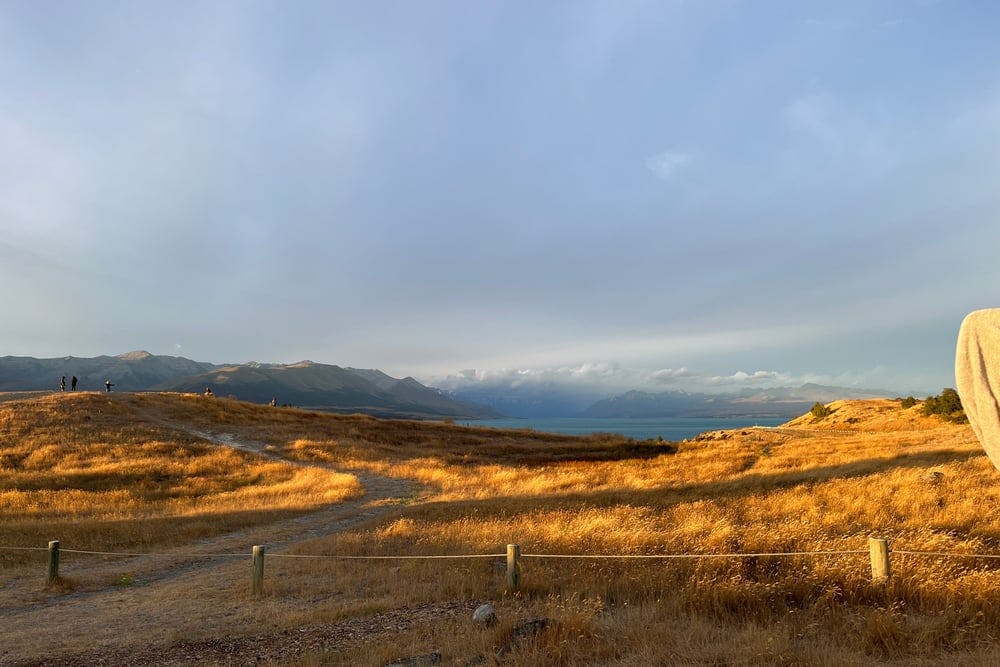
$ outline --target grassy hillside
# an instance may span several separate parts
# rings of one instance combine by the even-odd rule
[[[273,460],[230,447],[219,447],[190,429],[182,414],[192,406],[204,413],[205,401],[195,397],[173,397],[167,402],[177,405],[176,418],[164,415],[162,397],[151,395],[72,393],[0,404],[0,510],[0,545],[37,546],[40,535],[55,535],[81,549],[147,548],[180,542],[242,526],[265,523],[283,515],[294,515],[361,494],[361,486],[351,474],[337,475]],[[0,559],[24,558],[0,551]]]
[[[183,357],[154,355],[144,351],[133,351],[121,355],[86,358],[68,356],[59,358],[39,359],[31,357],[0,356],[0,391],[57,390],[61,376],[65,376],[68,389],[72,375],[78,377],[80,391],[102,389],[106,379],[112,379],[118,391],[134,391],[147,389],[170,378],[202,373],[214,368],[214,364],[194,361]]]
[[[43,590],[44,560],[4,555],[0,611],[8,640],[0,650],[0,662],[56,656],[83,662],[137,663],[271,660],[283,664],[381,664],[394,658],[439,652],[444,664],[518,664],[940,664],[995,664],[1000,658],[1000,562],[980,559],[949,559],[893,554],[894,578],[886,585],[870,582],[867,554],[660,561],[523,559],[523,587],[517,595],[504,594],[502,568],[495,560],[359,561],[284,558],[280,556],[502,553],[507,542],[518,542],[526,554],[647,554],[864,550],[870,534],[888,538],[893,549],[1000,554],[1000,516],[995,512],[997,475],[968,428],[906,411],[893,401],[835,402],[829,424],[797,419],[781,428],[721,432],[670,447],[602,437],[581,438],[281,410],[190,395],[115,396],[55,397],[3,404],[3,453],[33,451],[71,440],[76,448],[119,447],[117,459],[139,456],[153,466],[155,447],[192,447],[205,455],[244,456],[213,442],[259,443],[260,454],[359,479],[369,496],[338,503],[353,512],[351,523],[321,522],[293,535],[299,519],[278,518],[242,534],[241,553],[275,525],[288,529],[268,558],[265,599],[250,602],[247,562],[209,561],[180,570],[156,564],[124,589],[118,579],[86,579],[87,566],[105,577],[131,566],[128,562],[99,570],[78,556],[63,574],[86,591],[93,618],[73,616],[82,601],[60,591]],[[76,536],[96,548],[122,543],[107,527],[115,510],[131,507],[132,478],[117,478],[102,510],[80,519]],[[44,519],[25,505],[6,504],[3,515],[24,516],[35,528],[2,538],[45,544],[62,509]],[[484,630],[470,621],[471,608],[487,600],[498,606],[500,623]],[[205,536],[179,535],[168,541],[195,549],[232,527],[214,526]],[[4,484],[19,489],[34,469],[3,465]],[[150,507],[169,517],[178,513],[167,498],[148,492]],[[241,466],[213,468],[221,478],[239,486]],[[85,403],[98,428],[78,430],[80,404]],[[409,492],[390,498],[379,484],[406,484]],[[138,612],[145,621],[141,636],[129,631]],[[185,484],[168,480],[165,485],[184,498]],[[289,464],[245,459],[244,466]],[[191,440],[192,431],[212,439]]]
[[[809,412],[788,422],[785,426],[793,428],[803,428],[823,430],[830,429],[864,429],[885,432],[892,432],[916,430],[932,430],[945,424],[939,417],[923,415],[922,402],[908,408],[903,408],[898,400],[890,399],[875,399],[863,401],[834,401],[826,405],[832,412],[825,418],[817,419]]]
[[[37,391],[50,392],[60,387],[60,377],[66,377],[66,390],[73,390],[71,378],[78,378],[77,390],[88,391],[103,389],[107,379],[113,383],[117,392],[154,391],[201,393],[208,387],[221,396],[236,396],[243,400],[267,404],[273,397],[281,404],[345,413],[360,412],[392,418],[439,418],[443,417],[486,418],[501,416],[490,408],[455,400],[409,377],[398,380],[374,369],[345,369],[337,366],[306,361],[293,364],[262,364],[254,362],[225,366],[172,356],[154,355],[144,351],[135,351],[115,356],[102,356],[90,358],[66,357],[47,359],[28,357],[0,357],[0,391],[9,394]]]

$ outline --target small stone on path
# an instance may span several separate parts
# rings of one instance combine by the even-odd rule
[[[491,605],[487,603],[479,606],[473,613],[473,620],[477,623],[483,626],[493,626],[497,621],[497,614],[495,608]]]

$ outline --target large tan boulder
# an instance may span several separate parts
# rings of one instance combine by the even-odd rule
[[[1000,468],[1000,308],[975,311],[966,316],[960,328],[957,345],[955,366],[957,389],[965,412],[976,435],[995,467]]]

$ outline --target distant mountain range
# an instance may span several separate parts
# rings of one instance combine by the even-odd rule
[[[163,391],[200,392],[210,386],[218,396],[234,395],[244,400],[267,403],[273,396],[280,404],[288,403],[301,407],[340,412],[360,412],[387,417],[445,417],[486,418],[498,416],[497,412],[484,406],[458,401],[420,383],[411,377],[397,380],[378,370],[345,368],[307,361],[289,365],[249,364],[218,367],[197,375],[169,379],[150,388]]]
[[[255,364],[222,365],[136,351],[116,356],[43,358],[0,356],[0,391],[58,390],[60,375],[77,376],[79,390],[101,390],[106,379],[113,381],[116,391],[170,391],[202,393],[209,386],[217,396],[230,396],[261,403],[276,399],[278,403],[337,412],[360,412],[386,417],[487,419],[507,415],[518,417],[665,418],[674,417],[795,417],[809,410],[815,402],[895,396],[893,392],[806,384],[796,387],[782,387],[716,394],[675,391],[653,392],[633,390],[609,398],[595,387],[564,387],[550,383],[480,386],[474,385],[447,392],[423,385],[412,377],[396,379],[376,369],[359,369],[304,361],[293,364]]]
[[[101,390],[106,379],[113,381],[115,391],[172,391],[201,393],[209,386],[217,396],[235,396],[243,400],[263,403],[275,398],[279,403],[337,412],[361,412],[384,417],[439,418],[445,417],[484,418],[502,416],[493,409],[454,399],[411,378],[397,379],[377,370],[348,368],[305,361],[289,365],[251,363],[225,366],[178,357],[153,355],[142,350],[115,356],[102,356],[91,358],[67,357],[51,359],[38,359],[30,357],[0,357],[0,391],[58,390],[60,376],[66,375],[68,388],[71,375],[78,377],[78,390]]]
[[[690,393],[679,391],[652,393],[641,391],[630,391],[614,397],[598,401],[583,411],[582,416],[597,418],[721,417],[768,417],[791,418],[808,411],[816,402],[825,403],[842,399],[865,399],[894,396],[892,392],[877,390],[863,390],[806,383],[798,387],[779,387],[762,390],[744,390],[738,393],[720,394]]]
[[[815,402],[825,403],[840,399],[894,396],[894,392],[805,384],[800,386],[763,389],[747,389],[737,392],[716,394],[676,391],[652,392],[633,390],[611,397],[601,396],[594,387],[571,388],[547,383],[515,385],[472,385],[453,390],[448,394],[455,398],[490,406],[499,412],[520,418],[557,417],[628,418],[697,417],[795,417],[810,409]]]
[[[447,394],[455,399],[489,406],[498,412],[515,417],[526,418],[577,417],[590,406],[600,399],[607,397],[608,392],[590,387],[576,387],[546,383],[527,383],[511,385],[503,384],[471,385],[451,390]]]

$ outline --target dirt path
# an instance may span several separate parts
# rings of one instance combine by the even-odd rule
[[[215,433],[194,428],[182,423],[155,418],[150,414],[150,421],[213,443],[245,451],[267,459],[303,468],[318,468],[340,473],[349,473],[356,477],[364,489],[364,495],[359,498],[342,502],[314,512],[271,525],[255,527],[202,541],[198,545],[208,550],[242,537],[244,545],[247,537],[254,536],[268,538],[252,544],[267,544],[270,550],[276,550],[285,545],[340,532],[385,513],[387,509],[412,497],[416,486],[409,480],[385,477],[357,469],[350,469],[319,462],[308,462],[286,458],[264,443],[223,432]]]
[[[264,543],[270,553],[279,553],[296,544],[345,531],[390,512],[412,497],[415,488],[411,482],[327,465],[289,460],[258,442],[223,433],[212,433],[143,413],[143,418],[222,446],[230,446],[288,464],[354,474],[364,488],[363,496],[295,517],[214,536],[154,555],[125,558],[64,553],[61,572],[82,582],[76,592],[61,595],[53,593],[38,594],[38,580],[3,583],[34,589],[33,599],[0,610],[0,665],[29,664],[121,664],[150,645],[179,645],[190,637],[210,635],[229,636],[242,627],[267,628],[268,608],[285,603],[268,601],[248,604],[251,545]],[[245,553],[247,557],[213,558],[207,554]],[[126,573],[129,578],[128,586],[114,586]],[[82,646],[89,647],[86,659],[79,653]],[[155,652],[149,662],[157,662]],[[280,632],[276,626],[268,632]]]

